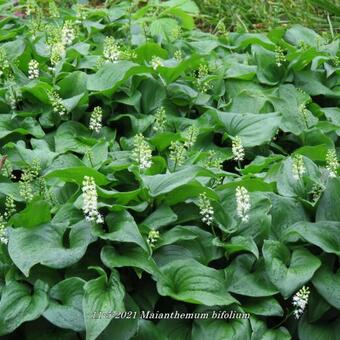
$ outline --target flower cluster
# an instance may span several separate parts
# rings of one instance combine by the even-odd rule
[[[160,236],[159,231],[157,230],[152,229],[148,234],[147,241],[147,242],[150,246],[152,248],[154,247]]]
[[[13,168],[12,164],[10,160],[5,157],[7,156],[3,156],[1,161],[2,165],[1,171],[1,175],[6,177],[10,179],[14,179],[16,178],[13,174]]]
[[[203,93],[207,92],[211,87],[208,79],[207,78],[209,74],[209,70],[208,66],[204,64],[200,64],[198,70],[197,70],[194,83],[198,90],[199,91]]]
[[[49,6],[48,11],[51,18],[59,18],[60,16],[60,14],[57,6],[54,0],[49,0]]]
[[[321,185],[317,184],[314,184],[310,193],[311,194],[313,203],[316,203],[318,201],[322,194],[324,190],[324,189]]]
[[[309,287],[306,287],[304,286],[293,296],[292,303],[295,308],[293,312],[294,315],[296,319],[299,319],[303,313],[307,305],[310,292]]]
[[[5,49],[2,47],[0,47],[0,77],[5,76],[7,76],[10,70],[10,64],[7,57]]]
[[[40,164],[38,160],[34,160],[31,165],[26,168],[23,172],[19,183],[19,192],[23,199],[27,202],[31,201],[33,199],[34,195],[32,184],[34,180],[38,177],[41,169]]]
[[[66,21],[63,26],[61,33],[61,41],[65,47],[71,45],[75,38],[76,37],[76,33],[72,23],[70,21]]]
[[[185,131],[185,139],[184,146],[188,149],[192,147],[195,143],[197,139],[197,137],[199,133],[199,129],[196,127],[192,125]]]
[[[187,150],[184,144],[178,141],[174,142],[172,141],[169,150],[170,148],[170,153],[169,157],[174,163],[174,171],[176,168],[176,166],[180,166],[183,164],[186,157]]]
[[[331,149],[327,151],[326,158],[326,168],[329,174],[329,177],[335,178],[337,175],[337,170],[339,165],[336,153],[337,152],[333,149]]]
[[[222,169],[222,162],[223,162],[221,158],[217,157],[216,156],[216,152],[213,150],[209,150],[208,155],[208,157],[205,162],[205,166],[209,168],[213,168]]]
[[[49,91],[48,96],[54,112],[60,114],[58,115],[63,116],[67,112],[62,100],[59,95],[56,91]]]
[[[238,136],[236,136],[232,141],[232,151],[234,158],[235,161],[243,161],[245,156],[245,152],[244,148],[242,144],[241,138]]]
[[[177,40],[181,37],[182,33],[182,30],[180,26],[178,25],[172,30],[171,35],[173,40]]]
[[[98,133],[99,133],[102,127],[102,118],[103,112],[101,107],[97,106],[97,108],[96,106],[91,114],[89,125],[89,128],[94,131]]]
[[[275,50],[275,57],[276,65],[279,67],[281,67],[284,62],[286,62],[286,57],[282,48],[278,46],[277,46]]]
[[[65,47],[63,43],[62,42],[58,42],[52,45],[51,46],[50,64],[53,66],[49,68],[53,71],[55,69],[55,65],[57,65],[65,55]]]
[[[38,180],[39,193],[41,197],[43,197],[46,202],[51,206],[54,206],[58,204],[58,201],[54,193],[50,191],[47,185],[46,181],[44,177],[39,177]]]
[[[74,8],[75,8],[76,15],[77,21],[76,19],[76,24],[80,24],[82,21],[86,20],[86,7],[82,4],[78,4],[80,3],[76,4]]]
[[[236,188],[236,197],[237,211],[237,215],[241,218],[242,222],[247,222],[249,219],[249,212],[251,207],[249,194],[246,188],[242,186],[240,186]]]
[[[16,210],[16,206],[13,198],[10,194],[9,196],[6,196],[5,203],[5,209],[4,218],[8,220],[14,213]]]
[[[12,110],[16,110],[17,106],[17,99],[15,95],[15,91],[14,90],[11,86],[6,95],[6,100],[7,98],[8,103]]]
[[[210,225],[213,223],[214,219],[214,210],[206,194],[207,193],[201,193],[199,196],[199,198],[198,205],[200,209],[200,213],[202,221],[202,222],[208,224],[206,225]]]
[[[35,0],[27,0],[25,8],[25,13],[28,17],[29,16],[36,13],[37,9],[38,9],[38,5]]]
[[[28,68],[28,78],[30,79],[34,79],[39,77],[39,63],[35,60],[33,59],[29,61]]]
[[[8,235],[6,227],[6,222],[3,216],[4,215],[0,215],[0,243],[6,244],[7,246],[8,240]]]
[[[96,185],[93,177],[89,176],[84,176],[83,183],[82,181],[83,203],[83,207],[82,209],[84,213],[86,220],[89,221],[99,223],[104,223],[103,218],[100,214],[97,208],[97,196]]]
[[[155,114],[155,118],[153,126],[153,130],[157,132],[161,132],[164,131],[166,124],[166,115],[165,108],[163,107],[159,107],[161,108],[158,108]]]
[[[134,138],[134,148],[132,154],[132,159],[138,163],[139,167],[141,170],[146,169],[151,167],[152,163],[152,151],[149,145],[145,140],[144,136],[141,134],[137,134]]]
[[[156,56],[153,56],[151,61],[151,65],[154,70],[156,70],[159,68],[157,67],[163,66],[163,62],[161,58]]]
[[[113,37],[106,37],[104,41],[103,54],[104,59],[105,59],[111,62],[115,62],[119,60],[120,58],[120,54],[121,54],[119,45],[115,40]]]
[[[176,50],[174,54],[174,58],[178,61],[176,62],[181,62],[183,58],[183,55],[181,50]]]
[[[226,35],[228,32],[226,27],[223,21],[221,19],[216,26],[215,29],[216,34],[222,36],[222,35]]]
[[[298,154],[293,157],[292,165],[292,169],[293,177],[295,180],[299,180],[303,175],[306,171],[302,155]]]
[[[303,124],[305,128],[308,128],[309,124],[309,112],[307,108],[305,103],[299,106],[299,115]]]
[[[13,197],[11,196],[6,196],[5,205],[5,210],[4,214],[0,214],[0,243],[7,244],[8,242],[8,236],[6,226],[9,219],[13,214],[16,210],[16,208]]]

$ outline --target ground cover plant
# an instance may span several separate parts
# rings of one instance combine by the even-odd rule
[[[202,28],[206,30],[219,31],[225,32],[230,31],[246,32],[251,31],[267,31],[278,26],[290,26],[294,24],[301,24],[323,34],[333,36],[335,31],[339,32],[340,22],[340,9],[339,2],[334,2],[326,0],[287,0],[283,1],[277,0],[268,1],[260,0],[197,0],[196,3],[200,10],[200,16],[202,19],[199,23]]]
[[[15,5],[6,1],[0,2],[0,131],[1,153],[0,200],[1,214],[0,237],[0,335],[5,339],[231,339],[338,339],[340,332],[340,235],[340,182],[338,165],[340,124],[339,40],[325,37],[301,25],[274,29],[267,33],[205,33],[194,26],[200,10],[192,0],[172,0],[161,2],[108,2],[97,7],[29,1]],[[168,317],[173,312],[193,314],[182,319]],[[207,319],[192,316],[210,313]],[[227,313],[242,316],[225,319]]]

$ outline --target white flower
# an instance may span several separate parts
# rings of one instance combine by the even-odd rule
[[[99,107],[95,107],[91,115],[90,120],[89,127],[90,129],[95,131],[95,132],[99,133],[102,127],[102,116],[103,112],[101,108],[101,107],[97,106]]]
[[[157,230],[152,229],[152,231],[151,229],[148,235],[147,242],[150,246],[152,249],[155,245],[155,244],[158,240],[160,236],[159,233],[159,231]]]
[[[198,133],[199,135],[199,130],[198,128],[194,126],[190,126],[185,132],[185,139],[184,146],[189,149],[190,148],[194,145],[197,139]]]
[[[15,203],[13,198],[10,194],[9,196],[6,196],[5,205],[5,209],[4,218],[8,220],[11,216],[15,213],[16,209]]]
[[[284,62],[286,61],[286,57],[282,48],[278,46],[277,46],[275,50],[275,55],[276,65],[279,67],[281,67]]]
[[[13,90],[8,92],[7,97],[9,104],[12,110],[16,110],[17,106],[17,101],[14,93]]]
[[[234,160],[239,161],[243,161],[245,156],[245,152],[244,148],[242,144],[241,138],[238,136],[236,136],[232,141],[232,152],[234,156]]]
[[[3,216],[4,215],[0,215],[0,243],[7,245],[8,241],[8,236],[6,226],[6,222]]]
[[[157,132],[161,132],[165,129],[166,121],[166,113],[164,107],[160,107],[156,112],[155,114],[155,118],[154,123],[152,128]]]
[[[67,46],[71,45],[73,41],[75,38],[75,30],[70,22],[65,22],[65,23],[62,29],[61,36],[61,40],[64,45]]]
[[[293,312],[294,315],[296,319],[299,319],[303,313],[307,305],[310,292],[309,287],[307,287],[303,286],[293,297],[292,299],[292,303],[295,308]]]
[[[156,56],[153,56],[152,60],[151,61],[151,65],[154,70],[157,70],[158,67],[163,66],[163,63],[161,58]]]
[[[61,60],[65,55],[65,47],[63,43],[61,42],[57,42],[59,43],[53,43],[51,46],[51,51],[50,62],[52,66],[52,67],[49,68],[53,71],[56,64],[61,61]]]
[[[141,170],[146,169],[151,167],[152,163],[152,151],[149,145],[145,140],[143,135],[141,134],[137,134],[134,138],[134,148],[132,154],[132,159],[138,163],[139,167]]]
[[[34,79],[39,77],[39,63],[35,60],[33,59],[29,62],[28,67],[28,78],[30,79]]]
[[[33,160],[32,164],[24,169],[19,182],[19,192],[23,199],[27,202],[31,201],[33,198],[35,194],[33,188],[33,184],[34,180],[38,177],[41,169],[39,160]]]
[[[303,175],[306,171],[302,155],[298,154],[293,157],[292,165],[292,169],[293,177],[295,180],[299,180]]]
[[[246,188],[242,186],[240,186],[236,188],[236,195],[237,211],[237,215],[241,218],[242,222],[247,222],[249,219],[249,212],[251,207],[249,194]]]
[[[214,210],[206,194],[207,193],[201,193],[199,196],[199,200],[198,204],[200,209],[200,213],[202,220],[202,222],[208,224],[206,225],[210,225],[213,223],[214,219]]]
[[[107,60],[111,62],[115,62],[119,60],[120,58],[121,53],[119,45],[115,40],[113,37],[106,37],[104,41],[103,53],[103,57]]]
[[[183,55],[181,50],[176,50],[174,54],[174,58],[175,58],[177,62],[181,62],[183,58]]]
[[[10,69],[10,64],[8,58],[7,58],[5,49],[2,47],[0,47],[0,78],[3,74],[4,76]]]
[[[329,177],[335,178],[337,175],[337,169],[339,165],[336,153],[337,152],[333,149],[331,149],[327,151],[326,158],[326,169],[327,169],[329,173]]]
[[[175,163],[174,168],[175,171],[176,167],[176,166],[180,166],[184,163],[186,156],[187,150],[184,144],[178,141],[174,142],[172,141],[169,150],[170,148],[170,153],[169,158]]]
[[[49,91],[48,96],[54,112],[59,114],[61,116],[65,114],[67,112],[62,100],[57,92],[53,91]]]
[[[82,207],[86,220],[89,221],[99,223],[103,223],[103,219],[99,212],[97,208],[97,196],[96,185],[93,177],[89,176],[84,176],[83,183],[82,182],[83,202],[83,209]]]
[[[198,69],[195,74],[195,78],[194,83],[198,90],[203,93],[207,92],[211,87],[210,80],[206,78],[209,76],[209,70],[208,66],[204,64],[200,64]]]

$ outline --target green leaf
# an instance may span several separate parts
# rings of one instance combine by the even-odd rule
[[[165,204],[163,204],[157,209],[149,215],[146,218],[142,223],[150,228],[155,229],[165,226],[174,222],[177,220],[177,216],[170,207]]]
[[[128,61],[120,61],[116,63],[106,63],[99,69],[97,73],[88,76],[87,85],[87,90],[92,91],[97,91],[101,92],[112,93],[126,80],[133,75],[144,73],[148,72],[148,68]]]
[[[58,128],[54,138],[55,140],[56,152],[63,153],[69,151],[73,151],[79,153],[84,153],[94,145],[97,141],[96,139],[91,137],[89,130],[83,125],[77,122],[73,121],[69,121],[60,125]]]
[[[330,340],[337,339],[340,332],[340,317],[337,318],[332,321],[324,322],[309,323],[306,315],[304,315],[299,323],[298,331],[299,339],[304,340],[311,340],[328,339]]]
[[[102,174],[96,170],[92,168],[83,166],[84,167],[70,167],[62,169],[58,169],[47,172],[44,177],[47,179],[53,178],[57,178],[65,182],[74,182],[81,185],[84,178],[84,176],[89,176],[93,177],[97,185],[105,185],[109,183],[105,175]]]
[[[252,45],[252,52],[254,56],[255,61],[257,65],[257,77],[260,83],[271,85],[275,85],[283,78],[284,72],[284,68],[276,65],[275,53],[264,48],[258,45]]]
[[[37,80],[35,80],[22,87],[22,91],[24,95],[28,93],[32,95],[40,101],[45,104],[50,104],[49,96],[48,95],[48,91],[52,90],[52,88],[50,84]]]
[[[327,253],[333,253],[340,257],[340,222],[326,221],[322,221],[314,223],[304,222],[299,222],[291,226],[286,232],[285,238],[289,240],[290,237],[294,237],[294,235],[298,234],[302,240],[306,240],[306,241],[319,247]]]
[[[263,297],[275,295],[278,291],[274,285],[270,281],[263,262],[262,257],[258,262],[253,255],[244,254],[236,257],[230,265],[225,270],[225,275],[228,285],[228,289],[230,292],[246,296],[255,297]]]
[[[240,236],[236,236],[231,238],[230,242],[226,243],[227,242],[222,242],[217,239],[214,240],[214,245],[217,246],[223,247],[226,251],[228,255],[232,255],[232,254],[244,251],[247,251],[253,253],[257,259],[259,257],[259,253],[256,244],[253,239],[249,237]]]
[[[242,306],[246,312],[257,315],[264,316],[282,316],[283,314],[283,310],[279,303],[278,304],[277,300],[272,297],[265,297],[261,298],[248,298],[242,305]]]
[[[0,335],[4,335],[12,332],[24,322],[38,319],[48,305],[48,301],[46,293],[42,288],[43,288],[38,282],[38,280],[33,289],[28,284],[14,281],[10,281],[3,289],[1,293],[0,310]]]
[[[4,138],[10,134],[15,133],[22,135],[32,135],[37,138],[42,138],[45,134],[36,120],[31,117],[22,118],[18,117],[13,117],[9,114],[0,114],[0,139]]]
[[[137,225],[133,217],[127,210],[121,211],[109,214],[106,218],[106,222],[108,227],[108,231],[106,233],[101,226],[97,226],[95,230],[95,234],[101,238],[107,240],[123,242],[135,243],[148,252],[148,247],[145,241],[141,235]]]
[[[238,136],[241,138],[243,146],[250,147],[263,144],[269,142],[275,134],[281,120],[280,114],[274,113],[258,114],[244,113],[240,113],[224,112],[215,110],[207,112],[216,118],[217,124],[225,129],[224,132],[234,137]]]
[[[286,229],[287,229],[295,223],[302,221],[308,221],[309,217],[302,204],[297,199],[288,197],[281,196],[273,193],[268,193],[267,195],[270,200],[272,206],[271,210],[272,224],[272,230],[279,240]]]
[[[160,274],[159,270],[154,260],[150,257],[148,253],[143,250],[139,247],[125,247],[123,252],[121,253],[112,247],[108,246],[104,246],[101,251],[101,260],[106,266],[110,268],[133,267],[141,269],[151,274],[156,276]]]
[[[51,220],[51,216],[49,204],[45,201],[39,200],[34,200],[29,202],[26,208],[18,213],[12,216],[9,222],[15,227],[31,228],[48,222]]]
[[[65,234],[68,227],[64,224],[45,224],[30,228],[18,228],[10,230],[8,250],[11,258],[17,267],[23,272],[25,276],[28,276],[30,270],[34,265],[39,263],[48,267],[55,268],[64,268],[79,261],[85,253],[88,245],[96,239],[91,234],[90,225],[88,222],[82,221],[70,227],[69,235]],[[67,244],[63,244],[64,237],[67,237]]]
[[[277,241],[265,240],[263,247],[263,254],[268,275],[272,283],[278,288],[285,299],[286,299],[299,288],[311,279],[316,271],[320,267],[321,263],[320,260],[305,249],[301,248],[294,250],[291,254],[288,248],[283,244]]]
[[[339,208],[340,196],[340,178],[330,178],[328,182],[325,190],[322,195],[320,200],[318,206],[316,213],[316,221],[340,221],[340,212]]]
[[[192,240],[196,239],[199,235],[196,232],[196,227],[184,226],[175,226],[168,231],[163,234],[162,233],[160,238],[155,245],[155,249],[157,249],[161,247],[166,245],[175,243],[179,241]]]
[[[227,320],[209,319],[207,320],[195,320],[193,325],[192,334],[192,338],[196,340],[216,339],[250,339],[251,330],[249,320],[241,319],[233,319]]]
[[[322,297],[331,305],[335,307],[336,309],[340,310],[340,271],[337,267],[335,272],[333,269],[335,260],[334,257],[324,256],[322,260],[322,265],[316,273],[313,278],[312,282],[314,286]]]
[[[293,197],[297,196],[303,198],[305,198],[312,189],[314,183],[304,181],[305,178],[312,179],[316,181],[314,182],[319,182],[320,175],[320,171],[316,164],[306,157],[302,156],[305,171],[301,178],[296,179],[294,175],[293,166],[294,162],[292,157],[287,158],[286,160],[282,162],[280,168],[277,180],[277,189],[279,194],[283,196]]]
[[[50,301],[47,309],[44,311],[43,316],[51,323],[61,328],[74,330],[76,332],[80,332],[85,330],[84,320],[82,308],[82,301],[84,292],[83,288],[85,281],[76,277],[72,277],[59,282],[50,289],[49,294]]]
[[[151,196],[154,197],[158,196],[162,194],[168,193],[177,188],[194,180],[196,176],[205,176],[214,177],[213,173],[210,171],[197,166],[190,166],[182,170],[172,173],[153,175],[155,176],[142,176],[142,179],[146,187],[148,187]]]
[[[163,275],[157,282],[157,289],[160,295],[165,296],[169,296],[177,300],[197,304],[203,304],[208,306],[221,305],[228,305],[237,302],[228,292],[223,272],[207,267],[192,259],[187,259],[185,260],[176,260],[162,267],[161,270]]]
[[[94,340],[100,335],[109,324],[111,320],[107,318],[96,316],[96,312],[121,312],[125,310],[124,301],[125,291],[124,287],[120,281],[118,273],[115,271],[112,272],[110,278],[107,277],[103,270],[98,278],[88,281],[84,286],[85,293],[83,299],[83,307],[86,331],[86,340]]]
[[[176,20],[171,18],[158,18],[160,19],[153,20],[149,28],[152,36],[156,36],[167,40],[173,40],[173,35],[174,33],[179,27]]]

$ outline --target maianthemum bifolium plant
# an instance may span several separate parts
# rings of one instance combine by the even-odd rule
[[[111,2],[97,7],[29,1],[14,5],[7,1],[0,2],[0,138],[2,154],[0,184],[1,219],[0,228],[0,334],[3,339],[158,339],[268,340],[273,339],[336,340],[340,333],[340,208],[339,150],[340,116],[339,39],[327,40],[308,28],[297,26],[275,29],[267,33],[234,33],[214,35],[195,29],[198,7],[190,0]],[[142,311],[161,313],[249,313],[249,318],[213,319],[138,318]],[[112,311],[126,313],[124,318],[105,317]]]

